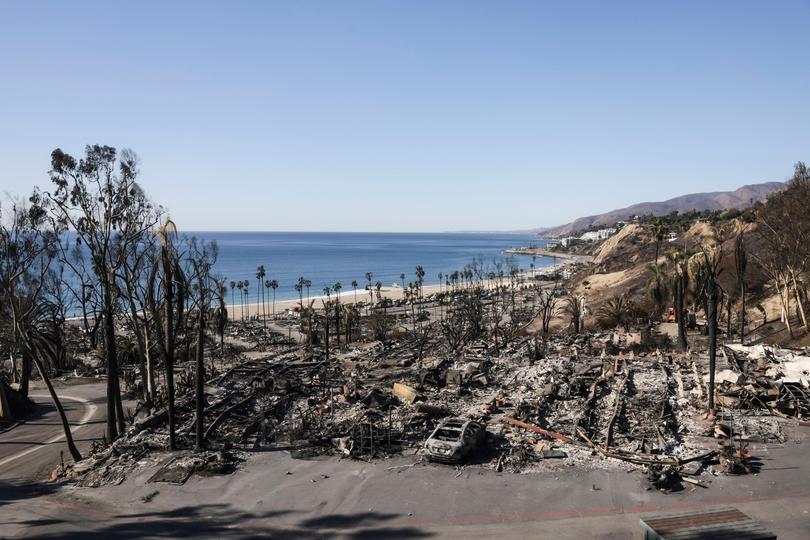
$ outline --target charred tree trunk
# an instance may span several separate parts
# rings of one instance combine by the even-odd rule
[[[90,331],[90,346],[91,350],[95,350],[98,346],[98,331],[100,327],[102,318],[97,312],[94,317],[94,321],[92,329]]]
[[[727,300],[727,338],[730,342],[732,334],[732,300],[730,295]]]
[[[147,332],[144,337],[145,339],[145,355],[146,377],[146,387],[147,395],[151,397],[155,395],[155,371],[152,356],[150,350],[149,336]]]
[[[791,339],[795,337],[790,320],[791,319],[790,308],[790,294],[786,278],[782,276],[784,284],[784,290],[777,279],[776,283],[777,291],[778,290],[784,313],[783,317]]]
[[[68,421],[63,407],[53,387],[49,377],[40,360],[35,354],[33,360],[41,377],[47,388],[52,401],[58,412],[63,429],[68,449],[75,463],[79,461],[83,458],[75,445]]]
[[[741,302],[739,318],[738,324],[739,324],[740,341],[741,345],[744,345],[746,329],[746,305],[745,301],[746,289],[744,282],[740,287]]]
[[[28,398],[30,380],[32,368],[31,356],[24,348],[21,354],[22,358],[21,366],[20,389],[20,394],[24,397]]]
[[[326,309],[324,316],[324,326],[325,350],[326,360],[329,361],[329,339],[330,327],[329,323],[330,317],[328,313],[328,309]]]
[[[714,409],[715,405],[714,400],[715,374],[716,358],[717,336],[717,285],[713,275],[711,275],[707,287],[707,298],[708,310],[707,317],[709,340],[709,389],[708,408],[711,413]]]
[[[806,317],[802,299],[795,272],[791,269],[790,273],[793,286],[799,314],[803,325],[807,330],[810,330],[810,326],[808,326],[808,321]]]
[[[196,359],[196,382],[195,386],[196,400],[196,435],[195,448],[198,453],[204,449],[204,433],[203,426],[204,404],[204,394],[203,390],[205,374],[204,373],[204,362],[205,320],[204,313],[205,311],[202,306],[199,308],[198,323],[198,329]],[[201,289],[201,296],[205,294]]]
[[[340,344],[340,339],[341,335],[340,330],[340,304],[336,304],[335,308],[335,312],[336,344],[338,351],[341,349]]]
[[[683,276],[678,276],[676,287],[676,308],[677,312],[676,316],[678,337],[677,338],[677,349],[681,352],[685,352],[688,347],[686,336],[686,327],[684,319],[684,313],[685,309],[684,302],[685,293],[684,278]]]
[[[169,266],[170,263],[165,262],[164,289],[164,328],[166,353],[164,359],[166,374],[167,397],[168,401],[167,405],[169,429],[169,450],[176,450],[175,437],[175,410],[174,397],[175,393],[174,382],[174,362],[175,350],[174,327],[174,312],[173,308],[174,300],[174,287],[172,281],[172,272]]]
[[[104,293],[104,330],[107,370],[107,437],[109,442],[115,441],[124,429],[124,422],[122,404],[120,395],[119,374],[115,337],[114,316],[114,311],[111,288],[113,284],[103,283]]]

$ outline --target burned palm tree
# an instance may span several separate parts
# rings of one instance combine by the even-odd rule
[[[574,334],[578,334],[582,331],[583,327],[584,298],[581,298],[572,293],[570,293],[563,298],[562,312],[570,318],[571,324],[571,328]]]
[[[240,317],[243,321],[245,317],[244,314],[244,282],[240,280],[237,282],[236,286],[240,293]]]
[[[275,320],[275,307],[276,291],[279,286],[279,284],[277,280],[274,279],[269,281],[269,285],[268,285],[272,290],[272,315]]]
[[[689,281],[688,258],[683,252],[677,250],[669,254],[669,260],[673,263],[674,271],[672,278],[673,286],[672,285],[675,306],[677,329],[677,340],[676,349],[682,352],[686,351],[688,347],[686,336],[686,326],[684,318],[685,308],[685,298],[687,293]]]
[[[706,317],[709,342],[708,346],[709,358],[709,391],[708,408],[710,412],[714,410],[714,386],[716,363],[717,335],[717,308],[721,297],[723,293],[718,280],[723,271],[721,264],[724,257],[723,245],[724,235],[724,230],[712,230],[711,234],[702,239],[700,250],[688,260],[689,277],[696,302],[702,303]]]
[[[177,342],[177,329],[182,328],[184,323],[184,315],[186,282],[176,244],[177,226],[168,218],[156,232],[160,242],[160,248],[150,277],[149,290],[149,302],[153,317],[162,331],[158,333],[158,343],[166,372],[167,406],[169,429],[169,450],[176,450],[175,430],[176,432],[174,370],[175,354]]]
[[[366,272],[365,275],[367,282],[366,290],[369,292],[370,302],[370,307],[373,307],[374,303],[374,300],[372,288],[372,284],[373,272]],[[369,311],[367,308],[367,315]]]
[[[202,451],[205,445],[203,424],[205,403],[203,390],[205,378],[204,355],[206,331],[206,320],[217,286],[211,275],[211,271],[216,261],[218,254],[218,249],[216,243],[197,242],[196,239],[191,239],[188,258],[191,264],[196,288],[197,337],[195,375],[195,398],[196,410],[195,451]]]
[[[633,305],[626,295],[622,294],[611,297],[603,303],[597,311],[597,319],[605,328],[618,327],[628,330],[633,317]]]
[[[212,320],[213,326],[213,330],[219,338],[220,342],[220,353],[223,358],[225,353],[224,342],[224,334],[227,327],[228,317],[229,316],[227,307],[225,303],[225,298],[227,290],[223,281],[221,281],[216,283],[216,297],[217,307],[214,311]]]
[[[658,218],[653,222],[652,227],[655,243],[655,255],[654,264],[657,265],[658,261],[660,246],[667,232],[667,228],[660,218]]]
[[[653,307],[656,320],[660,320],[661,315],[667,302],[668,294],[667,280],[664,271],[664,265],[656,263],[655,264],[649,263],[646,268],[652,275],[647,284],[647,295]]]
[[[265,300],[264,302],[265,293],[264,278],[266,275],[266,270],[264,265],[260,265],[257,269],[256,275],[258,283],[257,292],[257,303],[260,303],[261,307],[262,322],[265,335],[267,331],[266,325]]]

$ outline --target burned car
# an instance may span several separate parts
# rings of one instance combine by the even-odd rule
[[[476,422],[460,418],[450,418],[442,421],[427,439],[425,443],[426,457],[431,461],[447,463],[456,463],[462,460],[484,441],[486,431],[482,425]]]

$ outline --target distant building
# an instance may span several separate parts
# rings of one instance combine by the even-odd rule
[[[560,245],[565,248],[572,247],[582,242],[583,241],[579,238],[573,237],[567,237],[560,239]]]
[[[590,231],[585,233],[579,237],[581,241],[588,242],[594,242],[604,240],[616,233],[616,228],[605,228],[594,231]]]

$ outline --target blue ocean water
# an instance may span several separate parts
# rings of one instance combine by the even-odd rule
[[[438,272],[446,274],[462,269],[476,257],[482,258],[486,265],[491,265],[494,258],[505,259],[504,249],[532,244],[542,246],[546,242],[534,236],[517,234],[429,233],[325,233],[303,232],[186,232],[185,235],[208,241],[215,240],[219,247],[219,255],[214,272],[230,281],[250,280],[250,299],[254,302],[257,288],[256,269],[262,263],[268,272],[265,280],[275,279],[280,283],[275,295],[278,300],[299,298],[294,286],[300,275],[312,281],[311,292],[312,296],[321,295],[323,288],[341,282],[343,295],[352,291],[351,282],[356,279],[359,291],[366,285],[365,272],[373,272],[372,283],[379,281],[385,286],[401,283],[400,274],[406,273],[405,283],[415,281],[415,267],[420,264],[426,271],[425,283],[438,284]],[[528,269],[532,259],[526,256],[515,256],[515,260],[522,269]],[[553,263],[553,259],[537,258],[535,264],[539,268]]]

